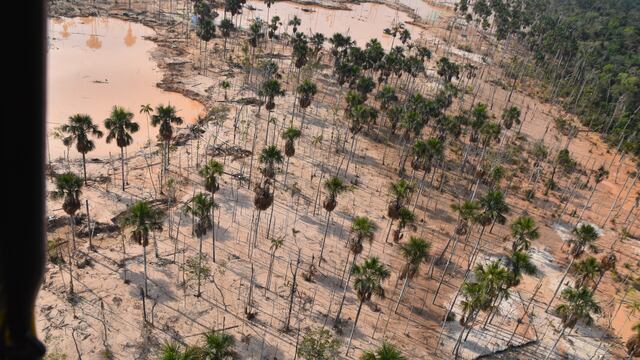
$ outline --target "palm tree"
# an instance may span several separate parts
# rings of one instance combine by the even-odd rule
[[[203,177],[205,185],[205,189],[210,192],[212,201],[215,203],[215,194],[219,189],[219,178],[224,172],[224,165],[215,160],[211,159],[204,167],[200,169],[199,174]],[[211,210],[212,224],[212,258],[214,263],[216,261],[215,248],[215,219],[214,212],[215,206]]]
[[[234,25],[232,21],[233,20],[228,19],[224,18],[226,19],[222,19],[219,26],[221,34],[224,40],[223,45],[223,59],[226,59],[227,40],[230,36],[234,29]],[[226,100],[226,95],[225,98]]]
[[[429,255],[431,244],[422,238],[412,236],[409,241],[400,247],[400,252],[405,261],[404,265],[399,276],[399,279],[403,279],[404,283],[394,309],[394,313],[396,313],[400,302],[404,293],[405,289],[408,284],[409,280],[413,279],[418,272],[420,264],[425,261]]]
[[[537,272],[537,268],[531,260],[531,256],[529,253],[522,251],[516,251],[511,254],[507,261],[508,266],[511,273],[511,277],[508,286],[513,287],[519,285],[521,279],[523,274],[533,275]]]
[[[389,193],[392,197],[392,199],[388,205],[387,214],[390,219],[389,229],[386,236],[385,241],[387,241],[393,224],[393,220],[399,219],[400,215],[400,210],[404,207],[405,203],[409,198],[411,194],[414,190],[414,184],[411,182],[404,179],[399,180],[391,183],[389,187]]]
[[[151,124],[155,127],[159,125],[159,136],[164,143],[163,152],[163,166],[166,171],[169,163],[169,148],[173,135],[174,130],[172,124],[179,125],[183,124],[183,119],[176,115],[176,109],[171,105],[165,106],[161,104],[156,109],[156,114],[151,117]]]
[[[106,137],[106,142],[109,143],[115,139],[118,147],[120,147],[121,153],[122,190],[125,191],[125,173],[124,169],[125,165],[124,152],[124,148],[132,144],[133,140],[131,134],[136,133],[139,129],[139,125],[133,121],[133,113],[130,112],[119,106],[114,106],[110,115],[111,116],[104,121],[105,128],[109,131]]]
[[[635,333],[627,340],[626,344],[627,354],[629,355],[629,359],[640,356],[640,323],[636,323],[632,328]]]
[[[285,175],[284,184],[287,185],[287,179],[289,162],[291,157],[295,155],[295,145],[294,141],[302,136],[301,130],[292,126],[284,130],[282,134],[282,138],[286,141],[285,146],[284,152],[286,157],[287,157],[287,161],[285,169]]]
[[[285,92],[281,84],[278,80],[274,79],[268,79],[263,82],[259,91],[259,95],[265,98],[266,102],[265,107],[269,112],[267,120],[267,127],[266,131],[265,144],[267,143],[268,139],[269,127],[269,123],[271,116],[271,111],[275,108],[275,104],[274,100],[276,96],[284,96]],[[260,110],[260,106],[258,112],[258,114]]]
[[[304,126],[304,119],[306,108],[310,106],[311,102],[316,94],[318,90],[316,84],[309,79],[305,79],[297,88],[299,99],[299,105],[302,109],[301,130]]]
[[[492,225],[490,229],[490,233],[492,233],[493,228],[496,222],[502,225],[506,223],[506,218],[504,214],[509,212],[509,207],[505,202],[503,193],[497,190],[491,190],[483,197],[479,199],[480,204],[482,207],[483,211],[481,216],[486,219],[489,219]]]
[[[577,277],[575,284],[576,288],[583,286],[588,286],[588,283],[592,282],[595,283],[595,280],[601,272],[600,265],[595,257],[591,256],[583,260],[577,262],[573,265],[574,271]]]
[[[68,124],[63,124],[60,128],[61,132],[68,135],[63,138],[63,144],[68,147],[72,145],[75,141],[77,151],[82,154],[83,171],[84,183],[87,184],[86,165],[86,154],[95,149],[95,144],[93,140],[89,139],[90,135],[100,138],[103,136],[103,132],[98,129],[97,125],[93,124],[91,117],[89,115],[81,114],[77,114],[70,117]]]
[[[147,263],[146,248],[149,243],[149,233],[162,230],[162,225],[165,214],[163,210],[153,207],[146,201],[140,200],[130,207],[120,222],[120,226],[124,229],[131,228],[130,238],[135,242],[143,247],[144,275],[144,295],[148,298],[147,281]]]
[[[398,349],[392,344],[384,340],[383,344],[373,351],[371,350],[364,351],[364,353],[360,356],[359,360],[407,360],[406,356],[403,356],[399,349]]]
[[[540,235],[537,227],[533,218],[525,215],[519,217],[511,223],[511,233],[514,240],[512,246],[512,252],[525,251],[530,248],[531,241],[537,239]]]
[[[573,237],[567,241],[571,247],[571,255],[575,257],[579,256],[584,252],[585,248],[589,248],[592,252],[596,250],[595,241],[598,239],[599,235],[596,229],[592,225],[588,224],[582,224],[573,229],[574,238]]]
[[[496,260],[483,265],[477,265],[474,272],[478,282],[482,285],[484,293],[488,296],[488,302],[483,310],[488,310],[489,312],[483,326],[486,326],[492,316],[493,313],[498,310],[500,302],[504,299],[508,299],[510,295],[509,292],[509,286],[512,282],[513,278],[508,268],[503,265],[501,260]]]
[[[341,193],[347,190],[347,186],[344,183],[339,177],[333,176],[325,181],[324,186],[325,191],[327,192],[327,196],[323,202],[323,206],[327,213],[327,219],[320,252],[319,263],[321,263],[325,244],[326,237],[330,221],[330,217],[332,212],[337,205],[337,196]]]
[[[274,145],[270,145],[270,146],[263,148],[259,157],[259,162],[265,166],[261,170],[262,174],[267,178],[271,180],[275,179],[276,173],[276,164],[281,164],[284,159],[281,151]]]
[[[565,303],[557,306],[556,311],[561,319],[563,328],[544,360],[548,359],[553,354],[558,343],[564,334],[567,328],[573,328],[580,319],[589,324],[593,321],[591,314],[597,314],[601,313],[601,309],[593,297],[593,293],[585,285],[577,288],[569,287],[563,290],[561,295]]]
[[[399,221],[396,229],[393,233],[393,241],[397,243],[403,236],[402,232],[406,226],[411,225],[415,222],[416,216],[413,212],[405,207],[400,209],[399,216]]]
[[[602,257],[600,260],[599,267],[600,273],[597,281],[596,281],[592,290],[594,294],[606,272],[611,271],[615,271],[616,264],[617,260],[615,253],[611,252]]]
[[[363,251],[363,242],[366,241],[371,244],[373,241],[375,233],[377,230],[377,225],[370,219],[364,216],[357,216],[352,220],[351,229],[351,235],[348,239],[347,244],[349,250],[353,255],[352,264],[351,269],[355,266],[357,256]],[[345,285],[342,299],[334,322],[337,327],[340,321],[340,317],[347,291],[348,285],[352,272],[350,271]],[[349,261],[349,253],[347,256],[346,263]]]
[[[74,251],[76,250],[75,231],[75,220],[74,215],[80,209],[81,205],[79,197],[81,193],[81,189],[83,184],[82,179],[73,173],[69,172],[57,176],[55,179],[55,185],[56,189],[51,194],[52,199],[63,199],[62,209],[69,215],[69,221],[71,229]]]
[[[273,265],[275,258],[276,251],[283,246],[284,242],[284,235],[283,237],[274,238],[274,237],[270,238],[271,245],[270,246],[271,253],[270,256],[270,261],[266,280],[265,291],[266,295],[266,290],[270,289],[270,285],[272,276]]]
[[[294,15],[294,16],[288,23],[289,26],[293,26],[292,30],[293,34],[296,34],[299,26],[301,25],[301,19]]]
[[[234,350],[235,340],[233,336],[224,332],[212,330],[204,334],[204,344],[202,348],[203,359],[212,360],[226,360],[239,358],[238,353]]]
[[[571,247],[570,252],[571,260],[560,281],[551,300],[548,304],[546,309],[548,310],[556,296],[574,262],[584,251],[586,247],[593,252],[594,252],[598,249],[594,244],[599,235],[595,228],[589,224],[583,224],[573,229],[573,237],[568,242]]]
[[[201,348],[195,347],[185,346],[183,351],[179,343],[175,341],[170,341],[164,343],[160,351],[158,360],[197,360],[201,359]]]
[[[381,282],[390,276],[390,271],[383,265],[376,256],[365,259],[361,266],[354,264],[352,271],[354,278],[353,286],[357,296],[359,303],[355,319],[350,335],[347,349],[345,355],[347,355],[349,351],[354,331],[358,321],[362,306],[365,302],[370,300],[373,295],[383,298],[385,297],[385,292]]]
[[[511,106],[504,109],[502,115],[502,125],[506,128],[504,129],[510,130],[514,123],[515,123],[519,125],[520,123],[520,118],[521,112],[519,108],[515,106]]]
[[[449,61],[448,57],[443,57],[437,61],[437,73],[442,77],[445,84],[450,83],[453,77],[458,78],[460,71],[460,66],[454,62]]]
[[[215,27],[214,20],[209,16],[201,16],[199,20],[196,31],[197,36],[200,40],[205,42],[204,55],[202,60],[201,69],[204,68],[205,75],[208,67],[208,64],[206,60],[207,56],[207,50],[208,42],[214,38],[215,34]]]
[[[142,104],[141,106],[140,104],[140,109],[139,113],[142,114],[146,114],[147,116],[147,126],[148,140],[150,143],[150,132],[149,121],[151,114],[153,111],[153,109],[151,105],[149,104]]]
[[[211,197],[207,194],[201,192],[193,196],[193,197],[189,203],[185,205],[185,212],[197,219],[194,225],[194,233],[199,239],[198,269],[202,267],[202,252],[203,238],[207,231],[212,228],[212,218],[211,214],[215,206],[217,206]],[[201,296],[201,273],[198,271],[198,281],[196,298]]]
[[[457,357],[464,332],[468,330],[470,332],[478,314],[482,310],[488,307],[491,301],[482,283],[465,281],[461,286],[460,290],[464,298],[461,302],[462,312],[459,322],[462,328],[458,337],[452,353]]]

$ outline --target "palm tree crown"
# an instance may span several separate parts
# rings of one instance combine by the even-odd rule
[[[366,239],[370,243],[373,241],[374,235],[377,228],[376,224],[368,218],[364,216],[357,216],[353,219],[351,227],[352,235],[349,239],[349,247],[352,253],[356,255],[361,253],[363,248],[363,243]]]
[[[197,220],[194,227],[195,234],[199,237],[203,236],[212,226],[211,211],[216,205],[212,198],[208,194],[202,193],[198,193],[192,198],[190,203],[186,204],[184,209],[186,213],[193,215]]]
[[[385,341],[381,346],[374,350],[367,350],[360,356],[359,360],[407,360],[397,348],[393,345]]]
[[[117,146],[122,148],[130,145],[133,141],[131,134],[137,132],[139,129],[139,125],[133,121],[133,113],[119,106],[114,106],[110,115],[104,122],[105,127],[108,131],[106,142],[109,143],[115,138]]]
[[[177,116],[175,107],[171,105],[163,106],[165,105],[159,105],[156,109],[156,114],[151,117],[151,122],[154,127],[160,125],[159,134],[163,141],[167,142],[171,140],[173,136],[173,129],[172,124],[179,125],[183,124],[183,119],[181,117]]]
[[[217,192],[219,189],[218,177],[224,173],[224,165],[215,160],[210,160],[207,164],[200,169],[199,173],[204,179],[205,185],[205,189],[210,192],[213,193]]]
[[[260,163],[266,165],[262,170],[265,177],[271,179],[275,178],[276,168],[275,170],[275,165],[283,162],[284,158],[281,151],[274,145],[271,145],[263,149],[258,159]]]
[[[124,228],[132,228],[131,239],[135,242],[145,247],[149,244],[149,234],[153,231],[158,231],[162,230],[162,224],[165,214],[163,210],[153,207],[147,202],[142,200],[137,202],[129,208],[126,214],[121,220],[120,225]]]
[[[413,278],[417,273],[420,265],[429,255],[431,244],[422,238],[412,236],[407,243],[403,244],[400,248],[400,252],[406,262],[401,272],[400,277],[402,280],[406,277]]]
[[[390,272],[385,265],[380,262],[378,257],[373,256],[364,260],[363,264],[360,265],[354,264],[352,271],[354,278],[353,286],[358,298],[362,302],[369,301],[373,295],[383,298],[385,297],[385,292],[381,282],[390,276]]]
[[[97,125],[94,124],[90,116],[85,114],[76,114],[69,117],[69,121],[67,124],[63,124],[60,128],[63,133],[68,134],[62,139],[65,146],[70,146],[75,142],[77,151],[83,155],[95,149],[95,143],[88,136],[94,136],[100,139],[103,135],[103,131],[99,130]]]
[[[579,320],[583,320],[589,325],[593,320],[590,314],[599,314],[602,310],[593,297],[593,294],[591,290],[585,286],[581,286],[577,288],[567,287],[562,291],[561,296],[566,302],[557,306],[556,311],[561,318],[564,326],[572,329]]]
[[[575,257],[580,256],[584,251],[586,247],[593,251],[597,249],[594,243],[598,239],[599,235],[596,229],[592,225],[588,224],[581,224],[572,230],[574,235],[568,242],[572,246],[571,250],[571,254]]]
[[[202,348],[203,358],[211,360],[225,360],[238,358],[238,355],[234,349],[235,340],[232,335],[218,331],[211,331],[205,334],[205,343]]]
[[[524,250],[528,250],[530,246],[532,240],[538,239],[540,235],[538,231],[538,227],[536,225],[534,219],[529,216],[521,216],[511,223],[511,233],[514,240],[512,248],[513,252]]]
[[[329,212],[333,211],[337,204],[337,195],[347,190],[347,187],[341,179],[337,176],[333,176],[325,181],[324,188],[327,192],[328,196],[323,203],[324,208]]]
[[[81,205],[79,197],[81,193],[81,189],[83,185],[82,179],[73,173],[67,172],[55,177],[55,185],[56,189],[51,193],[52,199],[63,199],[63,203],[62,208],[68,215],[72,215],[80,209]]]

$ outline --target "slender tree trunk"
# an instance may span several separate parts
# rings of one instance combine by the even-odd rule
[[[82,153],[83,172],[84,182],[85,185],[87,185],[87,179],[86,162],[86,154],[84,153]]]
[[[347,292],[350,279],[352,273],[351,268],[352,270],[355,263],[357,256],[358,255],[354,254],[352,262],[352,265],[348,275],[347,280],[344,287],[343,295],[341,301],[334,323],[336,327],[340,320],[341,311],[342,311]]]
[[[122,182],[122,191],[125,191],[125,181],[124,164],[124,160],[125,162],[124,155],[124,147],[121,147],[121,164]]]
[[[560,340],[564,334],[566,327],[563,327],[562,331],[561,332],[556,340],[553,345],[549,352],[545,358],[545,360],[549,359],[554,352],[557,345]]]
[[[325,242],[329,226],[330,222],[330,220],[331,212],[327,212],[327,219],[325,227],[325,229],[321,246],[321,250],[318,262],[319,265],[322,261],[323,257],[323,253],[325,245]]]
[[[361,300],[358,306],[358,308],[354,322],[354,323],[351,330],[349,338],[348,345],[347,349],[345,353],[345,356],[349,354],[348,353],[350,349],[355,328],[359,319],[363,303],[363,301]]]
[[[215,193],[211,191],[211,194],[214,206],[213,206],[211,211],[212,219],[212,259],[214,263],[216,262],[216,258],[215,241],[216,241],[215,237],[216,225],[214,212],[215,208],[215,199],[214,201]]]
[[[198,272],[197,281],[198,279],[197,286],[197,293],[196,297],[200,297],[201,295],[201,282],[202,254],[203,236],[199,236],[199,246],[198,267]]]
[[[144,297],[148,297],[148,292],[147,281],[148,277],[147,272],[147,265],[146,246],[143,246],[143,253],[144,273]]]
[[[560,281],[554,293],[545,310],[546,311],[548,311],[551,306],[561,287],[566,277],[574,262],[575,258],[575,257],[572,256],[571,260]]]
[[[400,293],[397,301],[394,308],[394,314],[397,314],[397,310],[399,306],[401,300],[407,285],[408,284],[409,276],[405,276],[403,286]]]

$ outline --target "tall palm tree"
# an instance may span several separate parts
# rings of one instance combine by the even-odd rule
[[[170,341],[164,343],[160,349],[159,360],[197,360],[201,359],[201,353],[200,348],[197,347],[185,346],[183,350],[179,343],[175,341]]]
[[[598,249],[594,244],[599,235],[595,228],[589,224],[582,224],[573,229],[573,237],[568,242],[571,247],[570,252],[571,260],[564,273],[555,291],[551,301],[549,301],[546,309],[548,310],[559,291],[568,273],[576,259],[582,255],[585,249],[588,249],[594,252]]]
[[[281,151],[274,145],[271,145],[266,147],[262,150],[258,160],[264,166],[261,170],[262,174],[267,178],[271,180],[275,179],[276,173],[276,165],[282,163],[284,159]]]
[[[351,269],[355,266],[357,257],[363,250],[363,242],[366,241],[371,244],[373,241],[375,233],[377,230],[377,225],[367,217],[363,216],[357,216],[352,220],[351,229],[351,236],[348,238],[347,245],[351,254],[353,254],[352,264]],[[334,323],[337,327],[340,322],[340,317],[347,291],[348,285],[352,272],[349,271],[342,298]],[[346,261],[348,263],[349,259],[349,255],[348,253]]]
[[[288,23],[289,26],[292,26],[292,30],[293,34],[296,34],[299,26],[301,25],[301,19],[294,15],[294,16]]]
[[[202,267],[202,254],[203,238],[207,231],[212,228],[212,219],[211,214],[215,206],[217,206],[211,197],[207,194],[200,192],[191,199],[190,203],[186,204],[184,209],[186,213],[191,215],[197,219],[194,225],[194,233],[199,239],[198,269]],[[201,296],[201,272],[198,272],[198,281],[196,298]]]
[[[223,360],[238,359],[238,353],[234,350],[235,340],[233,336],[224,332],[212,330],[204,334],[204,344],[201,351],[203,355],[202,359],[215,360]]]
[[[157,106],[156,110],[156,114],[153,115],[151,119],[152,126],[157,127],[159,124],[159,136],[162,140],[164,144],[163,149],[163,166],[166,171],[169,163],[169,149],[170,143],[173,137],[174,130],[172,124],[179,125],[183,124],[183,119],[176,114],[176,109],[171,105],[164,106],[162,104]]]
[[[529,253],[522,251],[516,251],[511,254],[507,261],[510,272],[511,277],[508,286],[513,287],[519,285],[523,274],[534,275],[537,271],[537,267],[533,263],[531,259],[531,255]]]
[[[492,233],[493,228],[496,222],[502,225],[506,223],[506,217],[503,215],[509,212],[509,207],[504,200],[504,196],[502,192],[497,190],[491,190],[483,197],[479,199],[480,204],[483,210],[482,217],[490,219],[492,225],[490,229],[490,233]]]
[[[69,215],[69,221],[71,229],[74,251],[76,250],[75,229],[75,220],[74,215],[81,208],[81,203],[79,198],[83,184],[82,179],[73,173],[67,172],[55,177],[55,185],[56,189],[50,194],[53,199],[63,199],[62,209]]]
[[[103,136],[103,132],[94,123],[89,115],[81,114],[77,114],[70,117],[68,124],[63,124],[60,128],[63,134],[67,134],[63,139],[64,146],[71,146],[75,141],[77,151],[82,154],[83,171],[84,183],[87,184],[86,165],[86,154],[95,149],[95,142],[88,137],[93,136],[100,138]]]
[[[488,310],[489,312],[485,320],[484,327],[488,323],[493,314],[499,307],[500,302],[504,299],[508,299],[510,295],[509,288],[513,278],[508,268],[503,265],[501,260],[496,260],[483,265],[478,265],[474,271],[477,281],[483,286],[483,290],[488,298],[489,302],[483,310]]]
[[[526,216],[521,216],[512,222],[510,226],[513,239],[512,252],[523,251],[527,251],[530,247],[531,241],[537,239],[540,235],[537,227],[533,218]]]
[[[135,242],[143,247],[144,275],[144,295],[148,298],[147,279],[147,263],[146,248],[149,243],[149,235],[153,232],[162,230],[162,225],[165,214],[163,210],[153,207],[146,201],[140,200],[130,207],[120,222],[120,225],[123,229],[130,228],[131,230],[130,238]]]
[[[393,220],[399,219],[400,215],[400,211],[404,206],[406,202],[410,197],[415,188],[413,183],[404,179],[399,180],[391,183],[389,187],[389,193],[392,197],[391,201],[389,202],[387,210],[387,214],[390,219],[389,229],[386,236],[385,241],[387,241],[393,224]]]
[[[399,278],[404,280],[402,288],[394,309],[394,313],[396,313],[401,300],[407,285],[410,280],[413,279],[418,272],[420,264],[425,261],[429,255],[431,244],[422,238],[412,236],[407,243],[401,245],[400,252],[405,261],[405,263],[402,268]]]
[[[198,38],[205,43],[204,54],[200,69],[204,68],[204,72],[206,73],[208,68],[207,55],[207,50],[208,42],[212,40],[215,36],[215,26],[214,19],[210,16],[201,16],[199,19],[196,31]]]
[[[148,104],[141,104],[140,107],[139,113],[142,114],[146,114],[147,118],[147,128],[148,140],[150,143],[150,120],[151,114],[153,111],[152,105]]]
[[[265,143],[266,144],[268,140],[269,126],[269,122],[271,118],[271,113],[275,106],[275,100],[274,102],[276,96],[284,96],[285,92],[281,84],[278,80],[274,79],[268,79],[263,82],[259,90],[259,95],[267,100],[266,101],[265,107],[268,111],[267,126],[266,132]],[[260,110],[259,106],[258,113]]]
[[[324,199],[323,204],[324,209],[327,211],[327,219],[320,252],[319,263],[321,263],[325,244],[326,237],[330,221],[330,217],[332,212],[337,206],[337,196],[342,193],[348,189],[344,182],[338,177],[334,176],[324,181],[324,188],[327,193],[327,197]]]
[[[573,328],[580,319],[589,324],[593,321],[591,314],[597,314],[601,313],[601,309],[595,300],[591,291],[585,285],[578,288],[569,287],[563,290],[561,295],[565,303],[561,304],[556,307],[556,311],[561,318],[563,328],[546,357],[545,360],[550,358],[554,352],[558,343],[564,334],[567,328]]]
[[[437,73],[442,77],[445,84],[450,83],[453,78],[458,78],[460,74],[460,68],[459,64],[451,61],[446,57],[441,57],[437,62]]]
[[[267,275],[265,289],[265,295],[267,290],[269,290],[272,276],[273,264],[275,259],[275,255],[278,249],[283,246],[284,242],[284,236],[282,237],[274,237],[270,238],[270,244],[271,242],[270,249],[271,253],[270,254],[270,261],[268,270]]]
[[[406,356],[403,356],[399,349],[398,349],[392,344],[384,340],[383,344],[374,350],[367,350],[360,356],[359,360],[407,360]]]
[[[629,359],[640,356],[640,323],[636,323],[632,328],[634,334],[627,340],[626,344],[627,354],[629,355]]]
[[[302,133],[300,129],[291,126],[284,130],[282,134],[282,138],[286,141],[284,151],[286,158],[287,156],[287,161],[285,169],[285,175],[284,184],[287,185],[287,179],[289,162],[291,157],[295,155],[295,145],[294,141],[301,137]]]
[[[479,312],[489,306],[490,302],[491,302],[489,296],[486,292],[484,284],[476,282],[465,281],[461,286],[460,291],[464,298],[461,302],[462,313],[459,322],[462,327],[452,352],[457,358],[464,333],[468,330],[470,332]]]
[[[203,177],[204,181],[205,189],[210,192],[212,201],[215,203],[215,193],[220,189],[219,182],[219,178],[224,172],[224,165],[215,160],[211,159],[205,166],[200,169],[199,174]],[[216,261],[215,240],[215,219],[214,212],[215,206],[211,210],[212,226],[212,258],[214,263]]]
[[[502,116],[502,124],[506,130],[510,130],[514,123],[520,125],[520,117],[521,113],[519,108],[515,106],[506,107],[503,111]]]
[[[111,116],[104,121],[105,128],[109,131],[106,137],[106,142],[109,143],[115,139],[117,145],[121,151],[122,190],[125,191],[125,173],[124,169],[125,165],[124,152],[124,148],[132,144],[133,140],[131,134],[136,133],[139,129],[139,124],[133,121],[134,114],[120,106],[114,106],[110,115]]]
[[[599,265],[600,273],[598,279],[595,283],[592,291],[594,294],[606,272],[611,271],[615,271],[616,264],[617,260],[615,253],[611,252],[601,257]]]
[[[311,102],[317,93],[318,89],[316,84],[309,79],[305,79],[299,86],[298,84],[297,90],[299,98],[298,102],[300,107],[302,108],[302,116],[300,128],[303,129],[304,127],[304,118],[306,110],[311,104]]]
[[[601,271],[599,262],[595,257],[591,256],[587,258],[577,262],[573,264],[574,271],[577,277],[575,284],[576,288],[583,286],[588,286],[589,283],[594,283]]]
[[[359,301],[357,312],[350,335],[347,349],[345,355],[348,354],[350,347],[354,331],[360,316],[362,306],[365,302],[370,300],[373,295],[383,298],[385,297],[385,292],[381,282],[390,277],[390,271],[383,265],[376,256],[367,258],[361,265],[354,264],[352,271],[354,278],[353,286]]]
[[[224,18],[226,19],[222,19],[219,26],[221,34],[224,40],[223,43],[223,59],[226,59],[226,55],[227,41],[231,34],[234,30],[234,26],[233,22],[229,19]]]
[[[592,251],[596,250],[595,241],[598,239],[599,235],[596,229],[592,225],[588,224],[582,224],[574,228],[573,232],[574,236],[567,241],[571,247],[571,255],[575,257],[579,256],[583,253],[586,248],[588,248]]]
[[[402,239],[403,235],[402,231],[409,225],[413,225],[416,219],[416,215],[410,210],[405,207],[400,209],[398,223],[396,230],[393,231],[393,238],[392,236],[393,241],[397,243]]]

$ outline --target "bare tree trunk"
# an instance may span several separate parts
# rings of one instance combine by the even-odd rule
[[[350,349],[355,328],[359,319],[363,303],[363,301],[360,301],[356,315],[354,322],[354,323],[351,330],[347,349],[345,353],[345,356],[347,356]]]

